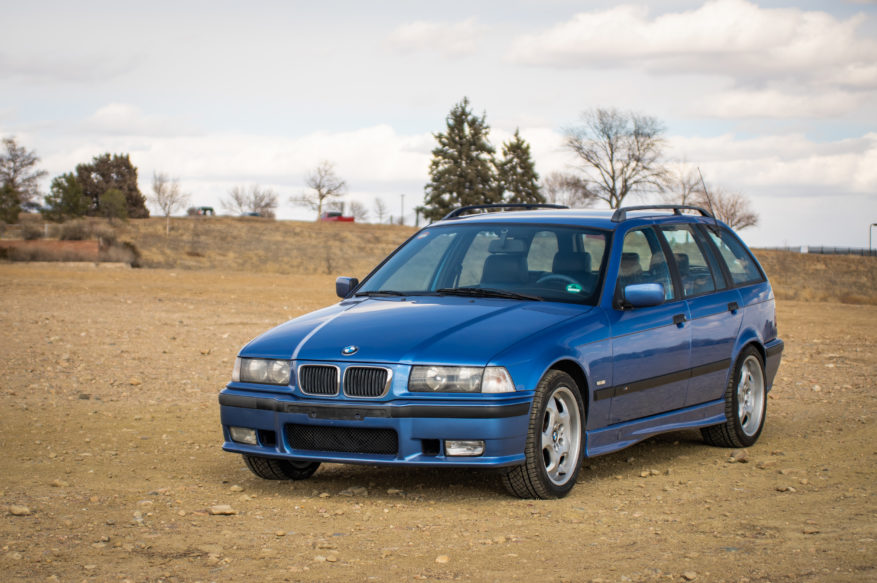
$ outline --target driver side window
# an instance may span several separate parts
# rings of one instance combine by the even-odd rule
[[[617,293],[620,298],[625,286],[629,285],[647,283],[660,283],[664,289],[665,300],[672,300],[675,296],[670,274],[666,259],[659,241],[654,231],[648,228],[631,231],[625,236],[617,283]]]

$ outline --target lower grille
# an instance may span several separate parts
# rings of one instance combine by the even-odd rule
[[[339,382],[338,384],[339,371],[337,367],[321,365],[304,365],[299,367],[298,376],[298,380],[300,388],[304,393],[316,395],[337,395]]]
[[[398,435],[394,429],[340,427],[288,424],[285,428],[287,440],[291,448],[310,451],[321,451],[351,453],[378,454],[395,455],[398,451]]]

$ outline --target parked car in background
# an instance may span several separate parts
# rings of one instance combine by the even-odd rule
[[[779,366],[784,343],[778,337],[773,291],[759,263],[733,231],[701,208],[660,205],[604,211],[545,208],[506,213],[483,207],[461,209],[416,233],[361,282],[349,277],[337,278],[339,303],[278,326],[245,345],[236,359],[231,380],[219,396],[225,450],[240,454],[251,471],[265,479],[305,479],[324,462],[498,469],[510,494],[526,498],[557,498],[572,489],[584,458],[608,454],[662,432],[699,428],[707,444],[744,448],[757,442],[765,423],[767,396]]]
[[[354,222],[355,218],[352,216],[344,216],[342,212],[338,211],[326,211],[321,214],[319,220],[325,222]]]
[[[200,206],[198,207],[191,207],[187,209],[187,215],[192,216],[215,216],[215,211],[213,207],[207,206]]]

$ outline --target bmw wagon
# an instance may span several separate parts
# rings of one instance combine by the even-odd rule
[[[231,381],[219,395],[225,451],[241,454],[248,468],[260,478],[297,480],[310,477],[322,463],[495,469],[510,494],[525,498],[559,498],[572,490],[584,458],[609,454],[660,433],[697,428],[709,445],[740,448],[754,445],[764,428],[768,393],[780,363],[784,343],[778,338],[774,295],[764,271],[740,237],[702,208],[672,205],[637,206],[608,211],[563,209],[550,205],[489,205],[459,209],[414,234],[362,280],[341,276],[336,282],[337,304],[286,322],[249,342],[236,357]]]

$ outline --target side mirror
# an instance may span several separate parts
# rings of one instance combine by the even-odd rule
[[[335,285],[336,295],[341,298],[347,298],[351,291],[358,286],[359,282],[358,278],[348,277],[337,277]]]
[[[624,302],[634,308],[638,308],[656,306],[665,302],[664,286],[659,283],[644,283],[642,284],[635,284],[629,285],[624,288]]]

